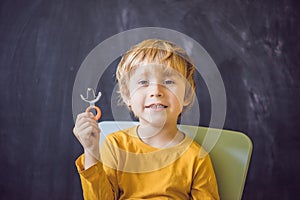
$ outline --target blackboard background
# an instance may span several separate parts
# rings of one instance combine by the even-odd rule
[[[300,196],[299,183],[300,124],[299,105],[300,90],[299,51],[299,2],[286,0],[246,1],[229,0],[203,1],[194,0],[188,1],[167,0],[163,1],[123,1],[37,0],[1,0],[0,5],[0,75],[1,79],[0,118],[0,199],[82,199],[80,181],[73,162],[82,153],[82,148],[72,134],[73,123],[72,108],[72,91],[76,73],[87,54],[97,45],[107,38],[124,30],[147,26],[163,27],[179,31],[190,36],[201,44],[211,56],[221,72],[226,89],[228,103],[225,128],[245,132],[252,140],[255,147],[244,192],[243,199],[296,199]],[[104,94],[109,94],[114,83],[113,73],[116,61],[106,72],[99,82],[99,87]],[[200,125],[207,125],[210,117],[209,100],[205,95],[199,99],[203,107]],[[99,105],[109,105],[103,108],[103,120],[112,120],[109,95],[104,95]]]

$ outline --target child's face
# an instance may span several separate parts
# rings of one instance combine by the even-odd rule
[[[171,68],[162,65],[154,64],[147,64],[138,67],[131,76],[129,83],[130,96],[127,103],[131,106],[131,108],[134,113],[139,119],[141,124],[148,125],[150,124],[154,126],[161,126],[167,123],[177,123],[178,116],[182,111],[183,106],[188,104],[184,102],[186,84],[187,82],[177,71]]]

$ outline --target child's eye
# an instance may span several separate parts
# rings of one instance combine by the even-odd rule
[[[174,84],[175,82],[171,80],[168,80],[164,81],[164,84],[171,85],[169,84]]]
[[[139,82],[138,80],[138,85],[143,85],[141,86],[149,85],[149,82],[146,80],[140,80]]]

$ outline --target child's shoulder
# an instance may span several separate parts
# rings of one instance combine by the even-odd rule
[[[187,135],[185,137],[189,144],[189,148],[187,150],[189,155],[191,156],[196,155],[194,156],[199,156],[200,154],[202,155],[206,155],[208,154],[204,148],[197,142]]]
[[[125,129],[114,132],[111,133],[106,136],[106,140],[110,142],[111,144],[115,144],[117,146],[126,146],[126,144],[128,144],[133,140],[136,138],[134,134],[136,130],[137,127],[135,126],[133,127],[132,127]]]

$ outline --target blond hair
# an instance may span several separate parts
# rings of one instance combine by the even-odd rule
[[[128,88],[130,76],[138,66],[151,63],[166,65],[166,66],[174,69],[180,73],[187,81],[185,95],[185,99],[191,102],[185,107],[189,107],[193,103],[195,94],[195,87],[194,74],[195,68],[186,52],[182,48],[175,44],[171,42],[165,40],[153,39],[148,39],[134,46],[128,51],[124,54],[117,68],[116,75],[117,79],[119,83],[119,92],[123,100],[128,99],[130,95],[129,86]]]

